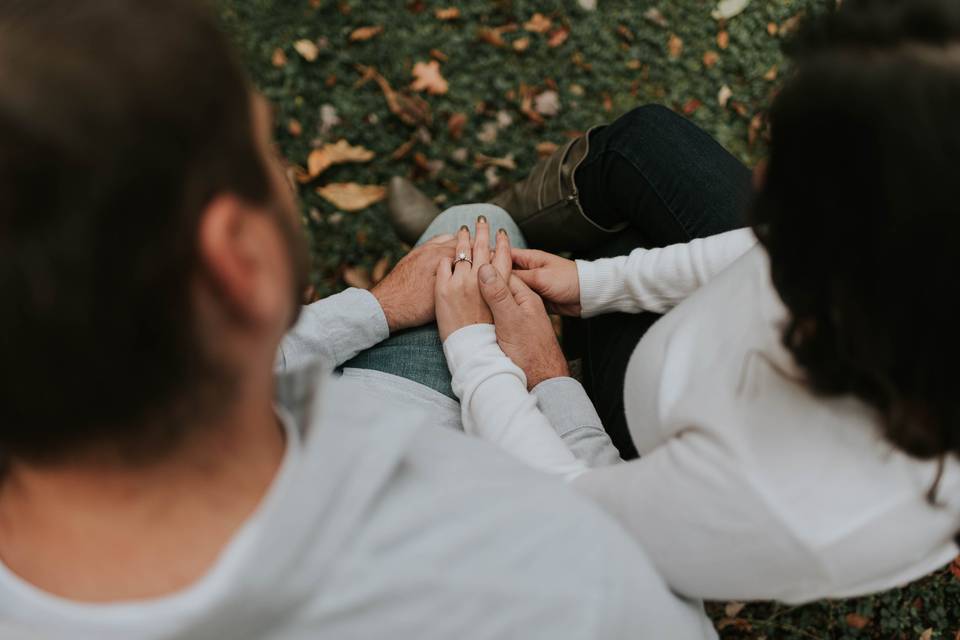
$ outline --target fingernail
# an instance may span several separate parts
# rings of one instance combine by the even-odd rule
[[[494,268],[489,264],[485,264],[480,267],[478,275],[482,283],[488,284],[494,281],[496,277],[496,272]]]
[[[480,223],[485,223],[488,221],[487,220],[484,215],[480,215],[479,217],[478,215],[477,222]]]
[[[462,225],[460,228],[461,231],[465,231],[469,232],[469,227],[466,225]]]
[[[498,234],[506,236],[506,232],[505,229],[501,228],[498,229]]]

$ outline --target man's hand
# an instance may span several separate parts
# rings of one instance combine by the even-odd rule
[[[456,240],[452,235],[447,234],[433,238],[401,259],[389,274],[371,290],[383,309],[391,333],[404,329],[424,325],[433,321],[435,317],[434,293],[437,267],[442,259],[450,260],[454,255]]]
[[[569,376],[568,366],[541,298],[514,274],[507,281],[498,269],[491,266],[482,266],[478,272],[481,292],[493,315],[498,343],[506,355],[525,372],[529,390],[548,379]]]
[[[578,270],[575,262],[543,251],[522,249],[513,249],[513,263],[517,268],[512,273],[543,298],[549,310],[558,314],[577,317],[581,316],[580,290]]]

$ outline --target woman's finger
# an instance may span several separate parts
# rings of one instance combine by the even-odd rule
[[[456,253],[454,258],[453,273],[460,273],[467,272],[471,270],[473,260],[470,234],[469,229],[466,225],[462,225],[457,234],[457,242]]]
[[[513,258],[512,257],[511,244],[508,235],[504,229],[499,229],[496,238],[496,247],[494,256],[491,262],[501,276],[505,281],[509,280],[512,269]]]
[[[546,266],[552,254],[538,250],[513,248],[512,251],[512,258],[513,264],[523,269],[530,269],[541,268]]]
[[[476,234],[474,242],[473,253],[474,269],[478,269],[483,264],[490,263],[489,227],[486,217],[481,215],[477,218],[476,227]]]

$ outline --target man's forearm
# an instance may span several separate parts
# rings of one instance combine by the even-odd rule
[[[377,299],[370,292],[359,289],[350,289],[304,307],[297,323],[284,338],[278,351],[275,369],[281,371],[296,369],[308,363],[322,363],[323,368],[331,371],[360,352],[371,347],[387,338],[390,333],[385,315]]]

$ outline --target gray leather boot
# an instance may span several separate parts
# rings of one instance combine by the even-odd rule
[[[571,141],[548,157],[539,161],[528,177],[493,199],[491,203],[499,206],[509,212],[522,231],[530,246],[555,252],[562,251],[583,251],[595,247],[612,234],[619,232],[626,227],[626,222],[613,228],[604,228],[593,221],[583,212],[574,178],[575,172],[587,156],[589,149],[589,135],[600,127],[595,127],[582,136]]]
[[[429,225],[439,214],[440,210],[433,201],[419,190],[412,182],[405,178],[395,176],[389,180],[387,198],[388,213],[391,223],[400,239],[413,246],[426,230]]]

